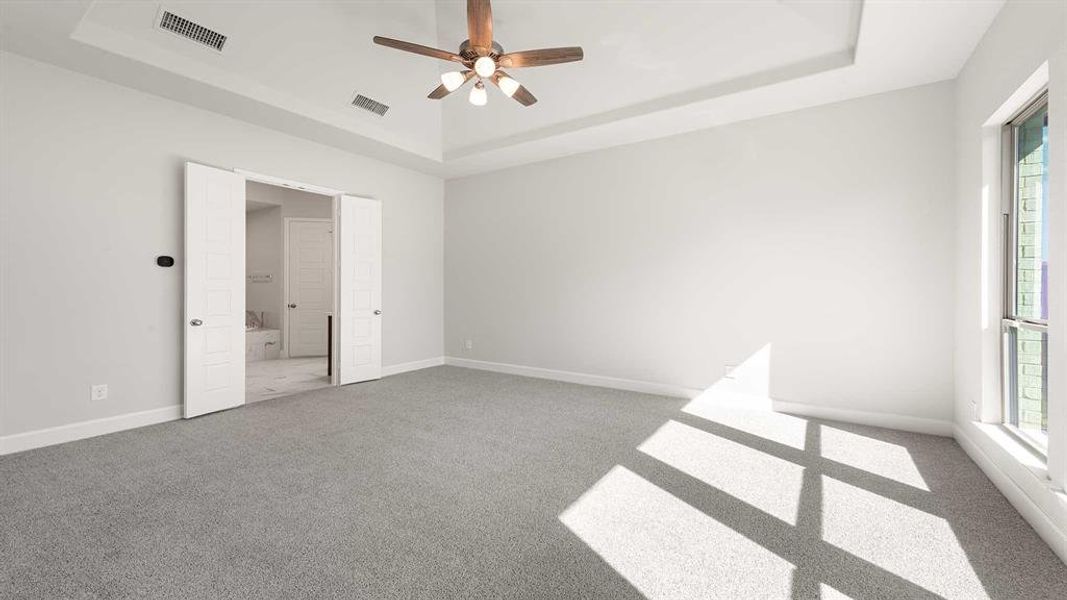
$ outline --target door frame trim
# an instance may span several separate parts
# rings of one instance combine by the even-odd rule
[[[329,196],[334,196],[348,193],[343,191],[307,183],[297,181],[254,172],[234,167],[233,172],[244,177],[246,181],[252,181],[289,188],[312,193]]]
[[[255,172],[249,170],[233,167],[233,172],[244,177],[246,186],[248,181],[252,181],[294,189],[333,197],[333,209],[331,217],[334,223],[334,229],[336,234],[338,221],[338,198],[343,195],[350,195],[345,191]],[[335,293],[334,307],[333,332],[334,349],[332,353],[331,378],[331,386],[340,386],[338,375],[339,365],[337,346],[340,316],[338,313],[337,294]],[[340,267],[338,257],[337,235],[334,239],[335,281],[335,292],[339,287]],[[283,352],[288,356],[287,338],[283,343]],[[287,318],[287,307],[283,305],[283,320]],[[287,331],[287,324],[283,322],[283,331]],[[283,236],[287,228],[283,222]],[[283,270],[287,262],[287,258],[283,263]],[[286,290],[283,281],[283,295]]]
[[[290,243],[290,224],[296,222],[330,222],[335,232],[337,227],[336,219],[332,216],[330,218],[314,217],[283,217],[283,256],[282,289],[283,295],[281,308],[282,312],[282,353],[285,358],[291,358],[290,345],[289,290],[290,272],[289,255]],[[335,254],[333,262],[333,286],[331,314],[337,316],[337,282],[339,266]]]

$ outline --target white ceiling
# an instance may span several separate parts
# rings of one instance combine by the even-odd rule
[[[628,143],[955,77],[1004,0],[707,0],[494,1],[494,37],[508,50],[579,45],[586,51],[583,62],[512,71],[540,100],[528,109],[491,89],[489,106],[478,108],[466,102],[466,88],[439,102],[425,98],[450,64],[373,45],[371,36],[382,35],[452,50],[465,38],[465,4],[459,1],[225,1],[70,1],[0,3],[0,48],[311,139],[449,177],[458,176],[620,144]],[[221,54],[154,27],[160,6],[230,36]],[[358,92],[391,106],[383,118],[348,105]]]
[[[849,53],[854,44],[861,6],[860,0],[840,0],[833,2],[790,2],[547,2],[499,3],[493,37],[507,50],[582,45],[586,55],[581,63],[509,71],[540,99],[533,109],[494,93],[485,109],[473,110],[462,93],[444,100],[445,153],[463,153],[492,140],[525,134],[563,123],[580,125],[585,118],[645,103],[653,110],[658,100],[705,87],[815,59]],[[465,38],[466,26],[462,10],[439,10],[437,33],[443,46],[454,48]]]

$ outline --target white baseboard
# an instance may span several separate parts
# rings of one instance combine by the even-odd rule
[[[644,393],[686,398],[695,398],[701,390],[666,384],[624,379],[596,375],[526,366],[451,357],[445,357],[445,364],[455,366],[565,382]]]
[[[954,437],[966,453],[980,468],[1012,505],[1059,557],[1063,561],[1067,564],[1067,530],[1061,529],[1052,517],[1041,508],[1024,488],[1007,472],[961,427],[957,425],[954,428]],[[1050,502],[1064,502],[1054,497],[1057,493],[1049,488],[1024,466],[1020,464],[1016,477],[1033,477],[1032,481],[1027,482],[1031,492],[1047,495]]]
[[[433,358],[386,366],[382,366],[382,377],[386,377],[402,373],[438,366],[445,364],[445,357],[436,357]]]
[[[181,405],[167,407],[97,419],[0,437],[0,455],[8,454],[41,447],[83,439],[120,431],[180,419],[181,417]]]
[[[697,397],[702,390],[681,386],[511,364],[450,357],[436,357],[428,359],[386,366],[381,370],[384,377],[446,364],[461,367],[644,393],[691,399]],[[181,418],[181,406],[174,406],[0,437],[0,455],[81,439]],[[953,425],[946,421],[890,414],[832,408],[792,402],[774,401],[775,410],[819,418],[938,435],[953,435]]]
[[[462,367],[601,387],[691,399],[701,394],[702,390],[675,385],[617,378],[519,365],[450,357],[445,357],[445,364]],[[952,423],[948,421],[901,415],[824,407],[814,405],[774,400],[772,405],[776,411],[793,413],[806,416],[906,431],[946,436],[952,436]]]
[[[953,436],[953,425],[951,421],[879,412],[863,411],[776,400],[771,400],[775,412],[784,412],[821,419],[831,420],[890,429],[949,437]]]
[[[59,426],[0,437],[0,455],[9,454],[46,446],[89,438],[134,428],[180,419],[182,414],[182,406],[174,406],[115,416]],[[429,359],[382,367],[383,377],[445,364],[443,356]]]

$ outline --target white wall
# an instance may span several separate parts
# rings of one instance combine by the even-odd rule
[[[1063,558],[1067,561],[1067,497],[1062,493],[1067,461],[1067,353],[1067,270],[1067,168],[1067,134],[1067,40],[1067,3],[1011,1],[1006,4],[957,78],[957,201],[955,372],[957,438],[1021,512]],[[1000,336],[1002,264],[999,126],[1028,94],[1012,99],[1021,86],[1047,61],[1050,98],[1051,199],[1049,361],[1050,448],[1047,467],[1017,448],[994,427],[980,427],[974,419],[997,423],[1000,418]]]
[[[770,393],[776,399],[833,408],[949,420],[952,413],[953,96],[951,83],[942,83],[446,182],[445,352],[449,356],[691,387],[707,387],[723,375],[724,363],[742,361],[764,346],[771,344]],[[463,339],[472,339],[472,351],[462,350]]]
[[[246,285],[245,310],[262,313],[265,328],[281,329],[282,325],[283,283],[282,279],[284,269],[281,206],[276,206],[249,211],[246,215],[246,276],[256,273],[273,275],[271,281],[248,281]]]
[[[246,310],[263,313],[266,328],[282,329],[285,298],[283,275],[284,271],[284,219],[288,217],[332,218],[332,197],[250,181],[246,185],[246,200],[261,208],[246,213],[246,272],[270,273],[274,276],[270,282],[247,282],[246,287]],[[285,345],[285,331],[281,331],[281,339]]]
[[[388,365],[440,357],[442,341],[442,180],[334,149],[3,52],[0,56],[0,341],[0,436],[180,404],[181,397],[183,164],[187,161],[264,173],[379,198],[383,203],[384,234],[383,285],[383,364]],[[110,384],[110,399],[91,404],[88,386],[97,382]],[[159,254],[174,254],[179,263],[169,270],[154,265]]]

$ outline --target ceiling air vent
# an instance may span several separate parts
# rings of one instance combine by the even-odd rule
[[[164,10],[160,13],[159,28],[171,32],[188,39],[221,52],[227,40],[227,36],[200,25],[168,11]]]
[[[356,96],[352,103],[353,106],[372,112],[383,117],[390,107],[384,104],[369,98],[360,94]]]

